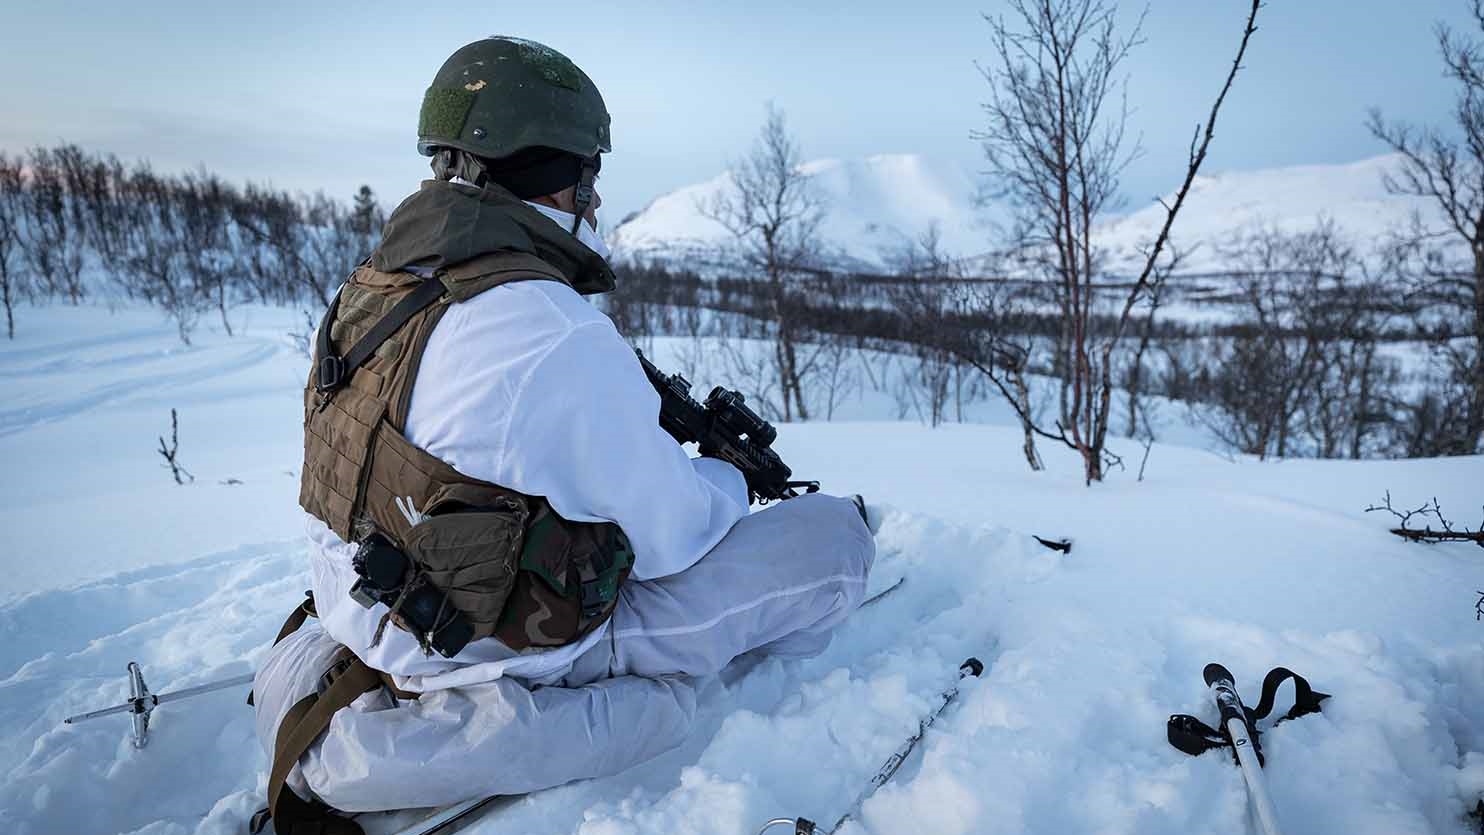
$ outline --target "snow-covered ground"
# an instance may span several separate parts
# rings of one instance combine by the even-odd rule
[[[1385,533],[1390,520],[1362,510],[1389,489],[1399,505],[1435,497],[1463,523],[1476,524],[1484,498],[1484,457],[1399,462],[1235,461],[1192,445],[1155,444],[1142,483],[1130,471],[1088,490],[1069,454],[1045,448],[1049,472],[1029,473],[1019,453],[1019,434],[989,405],[971,416],[990,422],[938,427],[891,421],[890,400],[858,394],[844,421],[782,426],[777,447],[796,472],[836,492],[859,491],[886,508],[877,572],[910,578],[896,593],[846,623],[826,655],[800,664],[765,663],[729,688],[710,683],[696,732],[683,748],[610,779],[567,786],[515,803],[471,829],[477,833],[752,833],[768,817],[834,820],[970,654],[989,664],[849,831],[877,833],[1250,833],[1242,778],[1223,753],[1191,759],[1165,743],[1165,718],[1185,711],[1215,722],[1199,675],[1209,660],[1226,664],[1251,702],[1268,668],[1287,665],[1333,695],[1323,713],[1286,723],[1265,736],[1271,795],[1290,833],[1466,833],[1463,811],[1484,793],[1484,625],[1474,620],[1475,589],[1484,588],[1484,551],[1471,545],[1410,546]],[[0,346],[1,523],[7,535],[0,637],[0,830],[9,833],[239,833],[262,800],[265,766],[240,689],[159,707],[146,750],[133,750],[121,716],[65,727],[62,717],[123,699],[125,663],[137,659],[157,692],[248,671],[307,584],[297,508],[299,390],[306,363],[284,334],[301,325],[298,313],[242,308],[235,338],[203,330],[187,349],[153,311],[58,307],[26,311],[22,336]],[[197,481],[176,487],[154,448],[174,406],[180,414],[180,457]],[[1030,534],[1075,538],[1067,556],[1039,548]],[[659,340],[656,361],[674,367],[686,345]]]

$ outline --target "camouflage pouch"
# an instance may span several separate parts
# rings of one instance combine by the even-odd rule
[[[618,588],[629,573],[633,560],[628,542],[616,524],[568,523],[543,503],[528,527],[515,584],[494,635],[512,649],[561,646],[577,640],[607,620],[616,604]]]

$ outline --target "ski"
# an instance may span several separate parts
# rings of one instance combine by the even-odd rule
[[[512,803],[526,795],[494,795],[488,797],[466,801],[439,808],[427,816],[390,834],[393,835],[434,835],[453,832],[472,822],[479,816],[485,813]]]
[[[876,591],[869,594],[862,601],[857,608],[863,608],[879,601],[900,587],[904,582],[906,578],[903,576],[897,578],[888,585]]]
[[[779,818],[768,821],[758,831],[758,835],[762,835],[775,826],[791,827],[795,835],[832,835],[857,814],[864,802],[893,777],[924,736],[927,730],[958,696],[960,686],[956,683],[940,696],[940,702],[934,710],[921,720],[917,732],[902,743],[876,772],[845,813],[829,829],[823,829],[807,818]],[[961,664],[959,670],[959,682],[968,677],[979,677],[985,666],[976,658],[970,657]]]

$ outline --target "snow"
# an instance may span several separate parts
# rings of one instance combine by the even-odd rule
[[[1173,239],[1190,253],[1182,272],[1217,271],[1227,266],[1218,249],[1231,242],[1233,233],[1263,227],[1295,232],[1311,229],[1324,217],[1334,222],[1343,236],[1363,252],[1418,211],[1431,218],[1436,209],[1421,199],[1388,194],[1383,177],[1400,166],[1396,155],[1384,155],[1345,164],[1309,165],[1246,171],[1210,172],[1197,178],[1176,225]],[[826,244],[872,266],[881,266],[885,256],[918,239],[932,224],[939,226],[944,253],[969,259],[1004,246],[996,232],[1008,224],[1004,206],[977,206],[974,197],[982,183],[978,173],[915,154],[883,154],[852,160],[824,159],[803,164],[801,171],[811,176],[828,212],[820,233]],[[726,230],[700,212],[700,207],[732,187],[729,174],[724,174],[664,195],[619,225],[610,236],[614,249],[628,256],[684,253],[713,247],[730,239]],[[1099,227],[1096,240],[1110,253],[1115,269],[1130,268],[1140,247],[1155,239],[1164,221],[1164,210],[1153,195],[1139,195],[1125,215],[1108,217]],[[1172,172],[1170,193],[1157,196],[1170,202],[1179,172]]]
[[[937,226],[945,252],[975,255],[987,250],[986,218],[972,206],[974,186],[970,173],[957,166],[913,154],[879,154],[860,159],[822,159],[805,163],[800,170],[811,177],[811,188],[826,213],[819,233],[827,247],[865,265],[878,265],[888,256],[915,242],[933,226]],[[669,256],[689,252],[707,252],[733,239],[721,224],[705,216],[703,207],[733,188],[731,175],[725,172],[709,180],[663,195],[624,221],[607,237],[614,250],[626,257]]]
[[[1466,833],[1464,813],[1484,792],[1484,629],[1473,617],[1484,552],[1471,545],[1412,546],[1386,534],[1390,520],[1362,510],[1389,489],[1399,505],[1437,498],[1459,523],[1478,523],[1484,457],[1412,461],[1236,461],[1202,448],[1199,432],[1172,432],[1152,448],[1143,482],[1126,471],[1089,490],[1069,452],[1043,448],[1049,471],[1029,473],[1004,412],[980,403],[969,415],[980,422],[929,427],[897,420],[883,395],[859,393],[840,412],[853,420],[781,426],[777,448],[796,473],[837,492],[862,491],[883,514],[877,581],[905,572],[904,585],[845,624],[824,656],[805,662],[766,662],[730,683],[708,682],[696,731],[682,748],[610,779],[569,785],[512,804],[467,830],[474,833],[751,833],[773,816],[832,822],[953,680],[961,659],[978,655],[989,667],[936,723],[896,778],[866,803],[848,833],[1251,833],[1242,777],[1222,752],[1191,759],[1166,744],[1163,725],[1172,712],[1216,720],[1200,676],[1207,661],[1224,663],[1251,704],[1269,667],[1287,665],[1333,696],[1323,711],[1265,733],[1269,788],[1286,831],[1312,833]],[[263,799],[265,766],[239,689],[158,707],[147,749],[132,749],[124,716],[65,726],[62,717],[123,700],[125,663],[137,659],[155,693],[248,672],[308,583],[296,505],[301,381],[307,363],[284,335],[303,319],[288,312],[240,308],[234,338],[204,328],[187,350],[153,311],[58,307],[23,310],[21,336],[0,348],[6,398],[0,408],[0,516],[9,544],[0,636],[0,832],[237,835]],[[153,450],[174,406],[181,416],[181,458],[198,480],[178,488]],[[683,343],[657,339],[655,361],[677,369]],[[1031,534],[1075,539],[1068,556],[1041,549]],[[1131,463],[1143,453],[1136,442],[1112,441]]]

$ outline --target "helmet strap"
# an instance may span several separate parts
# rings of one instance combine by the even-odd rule
[[[579,181],[576,186],[574,198],[574,222],[570,232],[573,236],[577,236],[585,215],[595,196],[594,185],[597,172],[597,163],[593,157],[583,159]]]
[[[484,166],[478,157],[453,148],[442,148],[434,155],[431,165],[435,178],[444,181],[460,178],[482,189],[489,178]]]

